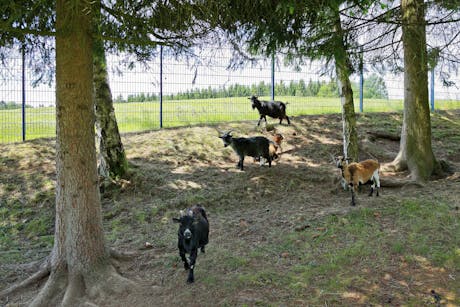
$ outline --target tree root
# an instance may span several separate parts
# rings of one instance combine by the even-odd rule
[[[61,268],[51,274],[46,284],[32,302],[29,306],[36,307],[41,307],[59,305],[64,307],[83,306],[96,306],[98,301],[103,302],[108,302],[113,295],[127,294],[137,287],[136,283],[118,274],[113,266],[109,264],[106,264],[91,273],[71,273],[65,268]]]
[[[412,186],[421,187],[425,186],[422,183],[414,181],[414,180],[406,178],[403,179],[395,178],[380,177],[380,186],[383,187],[390,187],[392,188],[403,187]]]
[[[124,294],[129,292],[138,287],[136,283],[120,275],[110,261],[94,268],[91,272],[83,273],[69,271],[66,265],[62,265],[52,268],[50,261],[46,261],[46,265],[42,265],[39,271],[26,279],[0,292],[0,298],[6,298],[16,292],[40,281],[49,275],[49,277],[45,284],[38,294],[30,304],[30,306],[37,307],[54,306],[58,305],[63,306],[97,306],[92,302],[87,300],[106,302],[115,294]],[[137,255],[137,253],[128,253],[120,252],[110,249],[109,252],[110,256],[109,260],[127,260]]]
[[[385,132],[381,132],[375,131],[377,132],[370,131],[365,132],[370,135],[372,139],[371,139],[372,141],[377,138],[386,139],[394,141],[400,141],[401,138],[400,135],[387,133]]]
[[[126,260],[124,261],[130,260],[135,257],[139,255],[139,253],[137,252],[121,252],[113,249],[109,249],[109,254],[113,259],[118,260]]]
[[[18,291],[27,287],[32,284],[36,283],[50,274],[50,267],[49,265],[42,268],[38,271],[26,279],[9,287],[9,288],[5,289],[0,292],[0,298],[4,298]]]

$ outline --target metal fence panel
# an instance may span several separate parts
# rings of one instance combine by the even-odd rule
[[[340,100],[334,92],[311,94],[307,88],[309,84],[321,84],[333,82],[330,77],[321,74],[322,63],[316,62],[297,67],[284,66],[282,56],[274,56],[274,61],[270,58],[240,69],[228,69],[232,50],[223,48],[218,50],[210,48],[204,50],[200,61],[189,61],[169,56],[158,57],[144,65],[139,63],[130,69],[119,65],[120,56],[108,55],[109,71],[109,78],[118,124],[121,132],[141,131],[169,127],[219,123],[225,121],[258,120],[257,110],[252,110],[248,97],[255,95],[268,100],[274,98],[288,103],[287,112],[289,116],[334,113],[340,112]],[[0,84],[0,142],[16,142],[21,140],[55,136],[55,93],[54,84],[31,87],[32,75],[31,70],[26,67],[22,78],[22,63],[21,53],[17,50],[12,50],[10,64],[3,72]],[[401,111],[403,107],[403,75],[378,75],[385,80],[388,97],[379,99],[363,97],[363,112]],[[457,87],[444,88],[439,81],[435,81],[434,89],[435,109],[460,108],[460,93]],[[355,87],[355,104],[356,112],[360,112],[359,95],[360,74],[351,76]],[[364,69],[363,80],[364,87],[372,77],[373,73]],[[22,107],[23,96],[25,100],[24,118]]]

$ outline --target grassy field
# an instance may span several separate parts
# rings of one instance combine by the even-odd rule
[[[163,127],[175,127],[199,124],[213,124],[223,122],[245,120],[258,120],[257,110],[252,110],[249,100],[245,97],[239,98],[225,98],[190,100],[168,100],[163,103]],[[116,115],[119,126],[121,132],[132,132],[158,129],[160,125],[160,107],[158,102],[145,102],[143,103],[121,103],[115,104]],[[282,96],[275,99],[288,102],[287,113],[291,116],[338,113],[340,112],[340,100],[336,98]],[[55,112],[54,107],[45,107],[41,108],[26,108],[26,140],[46,137],[53,137],[55,133]],[[0,111],[0,143],[22,141],[22,132],[21,109]],[[402,100],[365,99],[364,104],[364,112],[386,112],[402,110]],[[440,110],[455,109],[460,109],[460,101],[436,101],[436,108]],[[359,102],[355,101],[356,112],[359,112]],[[268,97],[261,97],[268,100]]]
[[[460,306],[460,201],[458,195],[460,188],[460,112],[451,110],[432,114],[433,150],[437,159],[447,161],[452,169],[452,174],[429,182],[424,186],[382,187],[379,197],[367,197],[368,186],[357,196],[357,206],[350,207],[350,194],[333,185],[339,173],[330,160],[329,154],[341,152],[341,116],[337,114],[306,116],[298,116],[291,125],[275,125],[285,137],[281,158],[269,168],[260,166],[247,157],[244,171],[236,170],[237,156],[216,137],[219,130],[234,129],[237,136],[261,134],[271,137],[264,129],[254,127],[254,120],[151,131],[122,136],[130,167],[129,179],[105,189],[101,196],[104,230],[108,246],[121,251],[137,251],[138,255],[131,260],[118,263],[120,274],[139,284],[140,288],[132,293],[107,297],[97,303],[101,306],[359,306]],[[0,290],[33,274],[28,264],[46,257],[53,246],[55,203],[55,139],[40,139],[22,143],[0,145]],[[182,208],[199,203],[205,206],[211,224],[210,241],[205,254],[198,255],[194,285],[186,285],[186,277],[177,250],[177,225],[170,221]],[[359,140],[364,139],[369,131],[396,133],[401,130],[402,112],[358,114]],[[361,158],[373,157],[384,163],[387,156],[396,156],[400,142],[375,138],[373,150],[360,149]],[[0,305],[25,306],[44,284],[47,278],[7,298],[0,298]],[[382,173],[382,184],[389,179],[404,178],[407,174]],[[145,242],[149,242],[154,248],[143,249]]]

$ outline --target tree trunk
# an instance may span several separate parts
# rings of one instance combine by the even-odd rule
[[[393,169],[397,171],[401,171],[408,168],[411,174],[412,180],[419,182],[423,182],[427,180],[438,166],[432,150],[431,137],[431,123],[428,96],[428,75],[426,41],[424,0],[402,0],[401,5],[403,17],[402,36],[404,51],[404,104],[403,121],[399,153],[392,163]]]
[[[344,152],[343,153],[346,158],[350,158],[354,161],[358,161],[358,156],[359,152],[357,131],[356,126],[356,117],[354,109],[353,93],[349,77],[351,73],[351,67],[349,58],[344,41],[344,36],[338,11],[337,11],[335,16],[336,20],[335,26],[336,34],[336,41],[334,53],[334,57],[336,64],[336,72],[338,80],[341,100],[342,110]]]
[[[113,106],[113,101],[108,79],[107,66],[105,52],[102,40],[96,39],[94,43],[94,80],[95,94],[96,126],[99,145],[100,156],[99,161],[99,174],[105,178],[114,177],[122,177],[127,173],[128,165],[124,149],[121,140]]]
[[[117,274],[111,264],[108,251],[105,247],[96,162],[94,122],[93,67],[92,57],[93,45],[91,21],[94,3],[89,1],[72,1],[58,0],[56,10],[56,106],[57,130],[56,163],[57,180],[56,193],[56,215],[54,244],[50,259],[51,272],[48,281],[31,304],[33,306],[76,306],[84,303],[84,296],[94,297],[106,292],[123,291],[130,283]]]

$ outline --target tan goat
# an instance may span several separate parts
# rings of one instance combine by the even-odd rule
[[[376,192],[376,196],[379,196],[380,181],[379,176],[379,171],[380,165],[378,161],[370,159],[362,161],[358,163],[356,162],[348,163],[347,159],[342,156],[338,156],[335,160],[338,168],[342,169],[342,176],[350,188],[352,196],[351,206],[355,206],[355,193],[357,191],[359,184],[365,184],[372,181],[371,189],[369,195],[372,196],[375,188]]]

